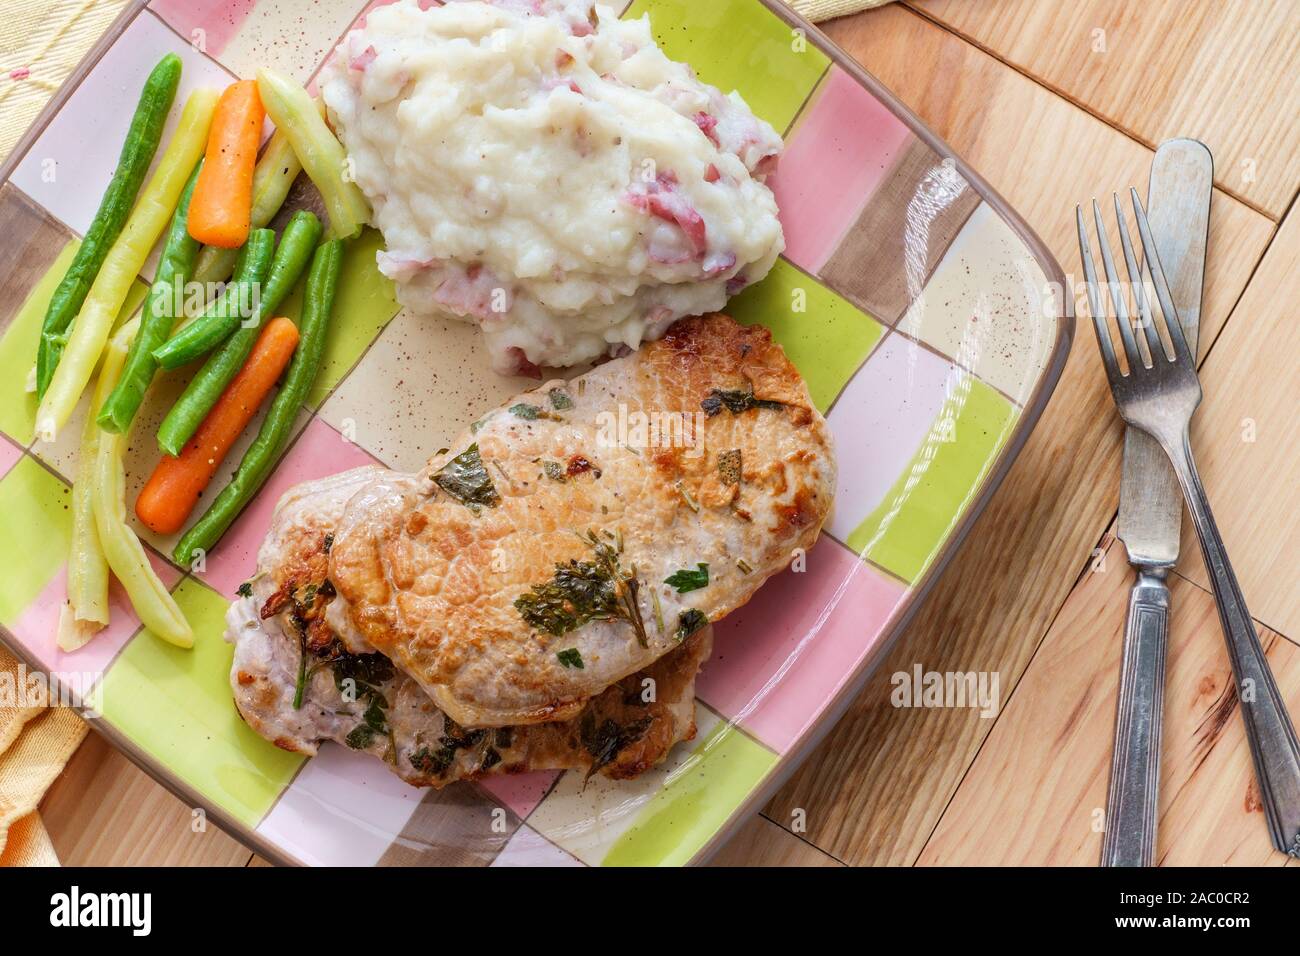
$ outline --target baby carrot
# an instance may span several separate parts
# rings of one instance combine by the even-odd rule
[[[247,361],[222,394],[179,457],[164,456],[139,495],[135,511],[143,523],[158,534],[172,534],[180,529],[233,444],[246,427],[292,357],[299,339],[297,327],[289,319],[277,318],[269,322],[259,337]]]
[[[265,114],[255,80],[234,83],[222,94],[209,134],[204,164],[191,203],[188,225],[190,236],[203,243],[226,249],[239,248],[247,239],[251,224],[253,177]]]

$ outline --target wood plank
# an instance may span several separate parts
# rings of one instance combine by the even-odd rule
[[[202,832],[194,832],[192,810],[115,750],[104,739],[92,731],[46,795],[39,809],[61,863],[70,866],[202,865],[207,866],[245,866],[252,852],[209,821]]]
[[[1111,753],[1124,621],[1132,576],[1121,544],[1114,543],[1099,571],[1084,576],[1052,627],[921,856],[919,863],[938,865],[1094,865],[1099,857]],[[1272,849],[1259,800],[1231,673],[1212,596],[1186,579],[1171,581],[1171,613],[1157,859],[1168,865],[1284,865],[1288,858]],[[1261,636],[1281,689],[1294,712],[1300,712],[1300,647],[1269,630]]]
[[[1220,529],[1252,614],[1289,638],[1300,640],[1300,589],[1296,585],[1296,568],[1300,566],[1300,401],[1300,362],[1296,362],[1296,278],[1300,273],[1300,211],[1290,212],[1236,308],[1226,331],[1205,360],[1202,378],[1205,399],[1193,422],[1193,450]],[[1210,583],[1190,521],[1184,521],[1181,571],[1208,590]]]
[[[715,867],[839,867],[843,864],[760,814],[755,814],[713,858],[708,865]]]
[[[1300,185],[1300,6],[1291,0],[1076,0],[1062,4],[1038,0],[914,0],[915,7],[1152,146],[1177,135],[1199,138],[1215,152],[1217,184],[1279,220]]]
[[[813,756],[769,805],[766,815],[784,825],[798,808],[806,812],[809,841],[847,863],[909,863],[915,860],[992,724],[972,709],[895,709],[890,703],[890,675],[921,663],[926,670],[998,672],[1002,700],[1006,700],[1115,512],[1118,491],[1121,431],[1088,327],[1083,326],[1055,398],[1006,481],[911,627],[843,719]],[[1071,270],[1078,268],[1071,207],[1078,201],[1131,182],[1145,183],[1152,151],[910,10],[891,6],[829,24],[831,37],[888,84],[1001,191]],[[1207,276],[1202,332],[1209,342],[1220,328],[1274,227],[1266,218],[1220,192],[1215,197],[1210,241],[1214,250]]]

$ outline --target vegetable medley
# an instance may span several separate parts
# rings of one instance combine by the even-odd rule
[[[267,69],[222,91],[198,89],[184,102],[177,127],[147,182],[180,81],[182,61],[169,53],[146,78],[114,172],[91,225],[48,304],[29,387],[37,395],[36,437],[51,443],[68,421],[98,369],[73,488],[73,528],[67,595],[57,637],[62,650],[75,651],[109,623],[109,572],[121,582],[141,622],[161,638],[183,648],[193,646],[193,630],[153,568],[127,517],[124,455],[133,421],[158,375],[193,374],[157,431],[159,461],[134,504],[138,520],[160,535],[180,533],[234,445],[270,399],[262,424],[228,482],[182,536],[172,555],[183,566],[202,561],[275,468],[322,360],[345,242],[358,235],[371,214],[363,195],[345,175],[345,155],[316,102],[297,82]],[[293,213],[278,238],[269,225],[283,205],[294,180],[304,171],[321,193],[329,228],[307,209]],[[155,278],[141,311],[114,332],[113,323],[155,245],[161,245]],[[301,282],[305,285],[301,318],[297,324],[275,312]],[[268,117],[276,129],[258,153]]]

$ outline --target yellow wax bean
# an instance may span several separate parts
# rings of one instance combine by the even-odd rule
[[[192,648],[194,638],[192,628],[172,596],[154,571],[138,538],[127,522],[125,500],[125,475],[123,459],[128,436],[100,430],[93,477],[93,503],[96,526],[108,565],[123,586],[140,621],[161,639],[183,648]],[[130,342],[139,326],[134,319],[117,332],[109,343],[105,353],[99,388],[107,396],[119,377],[129,349]]]
[[[285,131],[303,167],[320,192],[328,212],[328,238],[350,238],[358,234],[370,217],[370,208],[363,194],[349,174],[349,163],[344,148],[326,124],[319,106],[298,82],[267,68],[258,71],[259,92],[266,111],[278,128]]]
[[[74,323],[63,355],[36,414],[37,439],[51,443],[71,415],[101,355],[115,319],[155,243],[169,221],[196,163],[206,148],[208,130],[219,95],[217,90],[201,89],[192,93],[182,112],[177,129],[123,229],[107,255]]]
[[[72,623],[92,623],[102,626],[109,624],[108,591],[108,565],[100,544],[93,511],[94,470],[100,429],[93,415],[89,415],[79,451],[77,472],[72,487],[72,540],[67,571],[67,591]],[[98,408],[107,394],[101,374],[92,408]],[[76,640],[70,635],[65,635],[61,628],[59,645],[65,652],[76,648],[63,645],[66,640]],[[91,636],[84,629],[79,629],[78,637],[82,643]]]

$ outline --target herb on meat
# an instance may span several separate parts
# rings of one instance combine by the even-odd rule
[[[379,689],[380,685],[392,679],[395,673],[391,661],[381,654],[355,655],[339,649],[337,656],[327,662],[332,668],[336,688],[345,699],[365,703],[360,721],[346,737],[345,742],[350,748],[359,750],[368,748],[376,735],[388,736],[392,753],[396,752],[392,731],[387,719],[388,702]]]
[[[513,605],[529,625],[557,637],[593,620],[612,620],[619,615],[619,606],[613,580],[603,567],[595,562],[580,562],[572,558],[567,564],[556,564],[553,579],[541,585],[532,585],[530,592],[517,598]]]
[[[556,657],[565,668],[585,669],[585,665],[578,648],[569,648],[557,652]]]
[[[448,462],[433,478],[436,484],[459,502],[471,508],[494,507],[500,504],[501,500],[482,461],[477,444],[472,444],[468,449]]]
[[[676,640],[680,643],[709,622],[707,618],[700,610],[692,608],[682,612],[679,616],[678,626],[675,633]]]
[[[742,468],[743,464],[742,453],[740,449],[733,449],[720,454],[718,458],[718,471],[721,482],[725,485],[735,485],[740,483],[742,479]]]
[[[236,592],[238,596],[245,597],[252,597],[252,581],[243,581],[238,587]]]
[[[747,575],[751,573],[753,569],[744,559],[738,559],[736,563],[738,568],[743,574]]]
[[[435,749],[424,745],[407,757],[413,768],[422,773],[433,776],[443,776],[455,760],[459,751],[469,749],[487,740],[487,730],[465,730],[449,718],[445,718],[444,730]],[[485,753],[479,763],[479,770],[486,769],[500,761],[500,757],[488,741]],[[489,754],[497,754],[489,764]]]
[[[613,761],[622,750],[639,740],[646,733],[654,719],[646,716],[623,726],[610,718],[599,722],[589,709],[582,719],[580,727],[580,739],[583,746],[592,757],[593,762],[587,773],[587,778]]]
[[[709,571],[707,563],[697,563],[697,570],[693,571],[688,569],[678,570],[665,579],[664,583],[674,587],[678,593],[684,593],[708,587],[709,579]]]
[[[701,406],[707,416],[712,417],[720,413],[724,408],[734,415],[738,415],[751,409],[784,409],[785,404],[777,401],[757,398],[754,394],[752,383],[747,383],[745,388],[732,390],[712,389],[702,401]]]
[[[545,476],[550,479],[564,484],[568,480],[564,468],[559,462],[547,459],[542,462]]]
[[[539,406],[526,403],[519,403],[509,408],[509,412],[521,419],[531,421],[542,419],[557,421],[565,420],[559,416],[545,410]]]
[[[641,646],[649,646],[637,599],[640,586],[635,574],[622,570],[616,548],[603,541],[591,530],[581,539],[593,547],[594,560],[557,563],[552,580],[531,586],[530,591],[516,599],[514,606],[529,625],[557,637],[595,620],[626,620],[631,623]]]
[[[293,706],[295,710],[301,708],[307,677],[307,658],[308,652],[307,648],[306,625],[299,616],[293,614],[291,621],[298,633],[300,648],[300,658],[298,671],[296,679]]]
[[[559,411],[572,409],[574,405],[573,401],[566,391],[560,388],[553,388],[547,394],[553,409]]]

